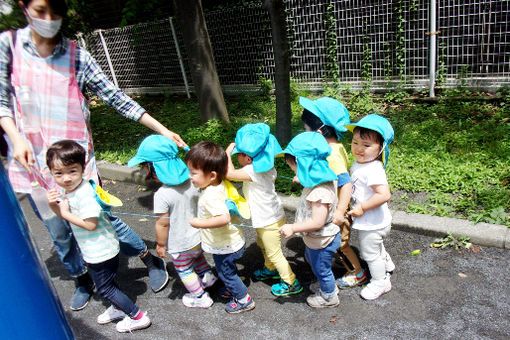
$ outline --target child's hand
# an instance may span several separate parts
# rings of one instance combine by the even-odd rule
[[[295,183],[300,184],[300,182],[296,174],[293,178],[292,182]]]
[[[49,206],[54,213],[59,217],[62,218],[62,206],[59,204],[63,202],[63,201],[61,197],[63,196],[54,189],[52,189],[47,192],[47,197]],[[67,199],[66,198],[67,210],[69,210]]]
[[[158,256],[162,258],[166,258],[166,248],[167,250],[166,246],[164,246],[156,245],[156,251]]]
[[[198,227],[200,223],[200,219],[196,217],[194,217],[190,219],[189,222],[190,225],[195,228],[200,228]]]
[[[294,230],[293,229],[292,224],[284,224],[279,230],[281,234],[282,235],[286,238],[288,239],[289,238],[294,234]]]
[[[62,195],[55,190],[56,189],[52,189],[48,191],[47,192],[47,197],[50,207],[55,206],[57,206],[60,200]]]
[[[334,216],[333,223],[339,226],[341,226],[343,225],[345,221],[345,217],[343,212],[338,210],[336,210]]]
[[[237,143],[234,142],[230,143],[228,147],[227,147],[225,151],[228,154],[226,155],[231,155],[235,146],[237,145],[235,144]]]
[[[347,214],[355,217],[359,217],[363,215],[364,213],[364,211],[360,203],[354,207],[354,208],[347,212]]]

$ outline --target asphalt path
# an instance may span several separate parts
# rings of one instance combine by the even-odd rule
[[[147,312],[153,324],[147,329],[125,334],[116,333],[114,324],[98,325],[95,318],[109,305],[96,294],[84,310],[76,312],[69,310],[68,302],[74,290],[74,282],[69,276],[58,258],[46,229],[32,212],[26,199],[20,196],[20,202],[39,251],[61,300],[68,320],[77,339],[254,339],[448,339],[510,339],[510,251],[498,248],[482,247],[479,252],[434,249],[428,246],[437,237],[394,229],[384,243],[397,266],[392,278],[392,290],[375,301],[365,301],[359,297],[360,287],[340,292],[340,307],[315,310],[306,305],[306,297],[312,293],[306,288],[301,294],[285,298],[273,297],[269,286],[277,281],[256,282],[251,279],[251,273],[263,265],[263,258],[255,242],[255,230],[245,228],[246,252],[238,264],[241,275],[246,277],[249,292],[256,302],[254,311],[233,315],[224,312],[224,305],[227,301],[216,294],[217,284],[210,291],[215,304],[209,309],[192,309],[184,306],[180,300],[186,292],[170,262],[166,259],[171,281],[164,290],[155,294],[150,290],[146,269],[140,259],[122,256],[118,276],[120,288]],[[155,188],[129,183],[107,181],[103,187],[123,200],[124,206],[115,210],[121,213],[151,215],[152,197]],[[304,260],[304,246],[301,238],[292,238],[284,242],[284,252],[300,281],[306,287],[313,281],[313,274]],[[132,215],[119,215],[144,239],[151,251],[155,254],[154,218]],[[350,243],[357,247],[357,236],[355,231]],[[342,268],[334,268],[335,273],[338,277],[343,274]],[[411,251],[421,249],[420,255],[412,256]],[[209,264],[213,265],[212,257],[208,255]]]

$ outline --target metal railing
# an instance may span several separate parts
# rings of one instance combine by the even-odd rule
[[[452,87],[460,85],[474,89],[494,91],[504,85],[510,85],[510,1],[456,0],[331,0],[302,1],[290,0],[286,2],[291,55],[291,75],[294,80],[313,89],[322,88],[325,82],[337,82],[355,90],[365,87],[375,91],[395,89],[429,90]],[[183,93],[193,89],[185,51],[178,25],[172,30],[172,19],[95,32],[82,38],[83,43],[101,65],[127,93]],[[274,66],[269,17],[267,11],[258,6],[253,6],[206,13],[206,20],[220,81],[226,92],[254,89],[260,77],[273,80]]]

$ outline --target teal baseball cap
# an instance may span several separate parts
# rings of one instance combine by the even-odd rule
[[[322,121],[324,125],[330,126],[335,129],[338,140],[342,139],[343,133],[347,131],[344,125],[350,124],[350,120],[348,110],[342,103],[335,99],[328,97],[322,97],[315,100],[311,100],[304,97],[300,97],[299,100],[300,105],[318,117]]]
[[[175,142],[164,136],[160,135],[150,135],[142,141],[135,156],[128,161],[128,166],[132,167],[144,162],[152,162],[158,179],[163,183],[169,185],[178,185],[189,179],[189,170],[182,160],[178,156],[178,148]]]
[[[243,153],[251,157],[254,171],[258,173],[263,173],[271,170],[274,166],[274,158],[278,155],[282,153],[282,149],[275,136],[270,133],[270,127],[264,123],[251,123],[243,126],[237,131],[235,141],[236,145],[231,154]]]
[[[356,123],[350,124],[345,126],[348,130],[353,131],[355,127],[361,127],[375,131],[379,133],[383,137],[384,143],[382,147],[383,161],[384,167],[386,167],[389,160],[389,153],[390,155],[389,144],[393,141],[394,135],[394,131],[389,121],[385,118],[379,115],[375,114],[371,114],[364,117]]]
[[[290,154],[296,157],[297,169],[297,176],[301,184],[305,187],[313,187],[322,183],[336,180],[338,178],[330,167],[326,159],[331,154],[331,148],[324,137],[320,133],[314,132],[303,132],[293,138],[283,152]]]

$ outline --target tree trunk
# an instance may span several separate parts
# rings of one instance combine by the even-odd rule
[[[205,122],[211,119],[217,118],[229,123],[229,118],[219,80],[215,64],[212,47],[210,41],[200,0],[174,0],[179,22],[182,32],[189,60],[189,64],[191,71],[194,88],[198,99],[202,121]]]
[[[292,115],[291,111],[290,88],[290,70],[289,51],[287,35],[286,18],[284,8],[284,4],[282,0],[263,0],[263,5],[269,12],[272,30],[272,36],[275,65],[275,84],[276,106],[276,138],[283,144],[287,144],[291,138],[291,119]]]

